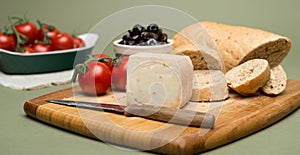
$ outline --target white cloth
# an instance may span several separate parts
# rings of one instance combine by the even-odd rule
[[[30,90],[39,89],[51,86],[65,84],[71,82],[72,74],[73,74],[73,70],[67,70],[65,71],[56,72],[50,73],[37,74],[21,75],[14,75],[6,74],[0,71],[0,84],[6,87],[19,90]]]

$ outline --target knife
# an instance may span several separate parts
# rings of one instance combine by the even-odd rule
[[[85,102],[81,101],[63,100],[55,100],[49,99],[51,100],[46,100],[46,102],[58,104],[62,105],[94,110],[103,111],[113,112],[118,114],[122,114],[129,117],[136,116],[154,120],[159,121],[176,124],[187,126],[199,127],[206,128],[213,128],[214,126],[215,119],[214,115],[208,113],[198,112],[188,110],[180,109],[165,107],[161,107],[145,104],[137,104],[125,106],[124,105],[108,104],[103,103]]]

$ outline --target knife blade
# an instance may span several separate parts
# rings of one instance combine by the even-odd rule
[[[50,99],[45,101],[47,102],[67,106],[87,109],[94,110],[112,112],[119,114],[122,114],[128,117],[136,116],[158,121],[188,126],[208,128],[213,128],[214,126],[215,119],[214,115],[208,113],[198,112],[193,111],[189,110],[180,109],[165,107],[159,107],[147,104],[131,105],[126,106],[122,105],[110,104],[101,103],[87,102],[80,101],[64,100],[58,100]]]

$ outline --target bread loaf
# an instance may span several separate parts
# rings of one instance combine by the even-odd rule
[[[195,70],[193,76],[193,85],[192,96],[191,101],[219,101],[228,98],[228,88],[226,84],[226,81],[224,73],[218,70]]]
[[[271,71],[270,79],[268,81],[265,86],[262,87],[262,91],[267,94],[270,95],[277,95],[281,93],[285,90],[287,82],[287,77],[285,72],[282,66],[278,65],[278,66],[272,68]]]
[[[270,66],[274,67],[280,64],[287,55],[290,50],[291,46],[291,41],[286,37],[281,36],[276,34],[261,30],[257,29],[240,26],[236,26],[228,25],[212,22],[200,22],[187,27],[173,37],[174,45],[175,48],[179,46],[188,44],[192,44],[189,38],[185,37],[187,33],[202,26],[208,32],[215,42],[221,57],[224,63],[226,71],[242,63],[252,59],[259,58],[268,60]]]
[[[227,83],[227,85],[235,91],[242,95],[247,96],[256,93],[257,90],[265,85],[270,78],[270,68],[267,60],[263,59],[253,59],[245,62],[236,67],[235,67],[228,71],[225,75]]]

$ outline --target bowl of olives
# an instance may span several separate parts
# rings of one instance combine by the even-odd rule
[[[165,33],[163,31],[157,24],[150,24],[146,27],[143,26],[139,24],[135,24],[132,29],[128,30],[127,34],[123,35],[122,39],[115,40],[113,43],[116,56],[117,55],[132,55],[132,54],[144,52],[145,53],[169,53],[173,48],[173,41],[170,39],[168,39],[168,35]]]

